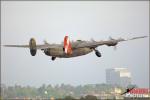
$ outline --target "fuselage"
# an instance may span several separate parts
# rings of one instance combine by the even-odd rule
[[[44,50],[44,53],[48,56],[50,56],[62,58],[67,58],[80,56],[85,55],[93,51],[93,49],[89,48],[84,47],[86,48],[81,48],[73,49],[72,54],[67,54],[65,53],[63,48],[61,47],[59,48],[49,48]]]

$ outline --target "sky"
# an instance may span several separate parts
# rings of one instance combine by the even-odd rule
[[[149,36],[149,1],[83,1],[1,1],[1,44],[29,44],[30,37],[35,37],[37,44],[43,44],[43,40],[46,40],[50,43],[61,43],[65,35],[69,36],[70,40],[75,40],[79,39],[86,40],[91,40],[92,37],[95,40],[108,40],[110,36],[116,39],[120,37],[124,38],[128,38],[136,36]],[[8,85],[12,85],[19,84],[17,85],[27,86],[27,85],[39,87],[43,84],[50,84],[54,85],[63,83],[68,84],[74,85],[97,84],[106,83],[106,69],[113,68],[117,67],[126,68],[131,72],[132,79],[132,83],[136,84],[140,87],[149,87],[149,38],[144,38],[146,39],[141,39],[132,41],[122,42],[117,45],[117,50],[114,50],[113,47],[99,46],[98,49],[102,54],[101,58],[97,57],[94,52],[83,56],[72,58],[58,58],[57,57],[55,61],[51,61],[51,57],[45,55],[42,51],[38,51],[35,57],[32,57],[30,54],[29,49],[19,48],[11,48],[1,47],[1,75],[2,83]]]

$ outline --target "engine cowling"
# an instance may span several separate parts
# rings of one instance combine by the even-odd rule
[[[36,44],[36,42],[34,38],[31,38],[29,42],[29,46],[30,52],[32,56],[35,56],[37,51]]]
[[[110,42],[112,43],[108,43],[107,46],[115,46],[119,43],[115,42]]]

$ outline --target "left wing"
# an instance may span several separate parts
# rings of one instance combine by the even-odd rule
[[[41,50],[49,48],[55,48],[64,47],[60,44],[42,44],[40,45],[36,45],[36,49],[41,49]],[[28,45],[4,45],[2,46],[8,47],[12,47],[25,48],[30,48],[30,46]]]
[[[42,44],[38,45],[40,44],[37,45],[35,39],[33,38],[31,38],[29,42],[29,45],[3,45],[6,47],[13,47],[26,48],[35,49],[39,49],[43,50],[41,49],[53,48],[57,48],[64,45],[59,44],[48,44],[45,40],[44,43],[46,44]]]
[[[29,45],[3,45],[6,47],[16,47],[25,48],[29,48],[30,50],[30,54],[33,56],[35,56],[37,51],[37,49],[46,50],[44,49],[51,48],[61,48],[59,47],[63,45],[59,44],[48,44],[46,41],[45,44],[41,45],[36,45],[36,42],[34,38],[31,38],[29,42]]]
[[[144,38],[149,37],[147,36],[141,36],[139,37],[135,37],[128,39],[118,38],[120,39],[112,39],[105,41],[100,41],[96,42],[98,41],[89,42],[85,43],[85,42],[78,45],[71,47],[74,49],[87,47],[90,48],[95,48],[102,45],[113,46],[117,45],[119,42],[132,40]]]
[[[2,46],[9,47],[16,47],[25,48],[29,48],[29,45],[4,45]]]

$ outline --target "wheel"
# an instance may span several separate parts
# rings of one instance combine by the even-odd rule
[[[53,62],[56,58],[57,57],[55,57],[50,58],[52,59]]]
[[[97,50],[96,49],[95,53],[97,57],[101,57],[101,53]]]

